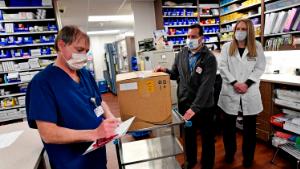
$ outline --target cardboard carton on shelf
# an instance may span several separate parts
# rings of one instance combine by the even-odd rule
[[[118,99],[120,108],[120,112],[122,121],[126,120],[134,116],[136,117],[130,129],[128,129],[132,131],[151,127],[155,125],[160,125],[167,124],[172,122],[171,95],[171,88],[169,75],[161,72],[143,71],[133,72],[121,74],[117,74],[117,87]]]

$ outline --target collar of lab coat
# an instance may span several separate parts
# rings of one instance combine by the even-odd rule
[[[247,61],[247,56],[249,52],[247,47],[246,47],[243,53],[242,57],[241,58],[238,50],[238,48],[235,53],[235,57],[237,57],[239,61],[243,62]]]

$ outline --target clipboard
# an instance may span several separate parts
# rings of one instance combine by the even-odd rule
[[[95,150],[99,148],[104,146],[108,143],[115,139],[117,139],[123,136],[127,133],[128,130],[135,118],[136,117],[133,117],[121,123],[115,130],[116,135],[114,135],[108,138],[102,138],[95,141],[94,141],[82,155],[86,155],[86,154]]]

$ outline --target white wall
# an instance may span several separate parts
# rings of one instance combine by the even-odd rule
[[[96,79],[97,81],[102,80],[104,79],[103,74],[103,70],[106,70],[106,66],[104,60],[105,49],[104,47],[105,43],[110,43],[115,41],[115,35],[108,35],[102,36],[104,35],[98,36],[92,36],[91,34],[90,38],[90,42],[91,42],[90,46],[90,50],[92,51],[94,59],[94,66]]]
[[[146,38],[152,38],[153,36],[153,31],[156,30],[155,14],[154,7],[154,2],[152,1],[133,1],[132,4],[132,8],[134,16],[134,29],[135,39],[136,51],[138,51],[139,50],[138,45],[138,41],[143,40]]]
[[[294,72],[296,68],[300,68],[300,50],[291,50],[289,51],[266,51],[265,53],[267,62],[266,73],[272,73],[274,69],[275,70],[280,70],[280,74],[294,74]]]

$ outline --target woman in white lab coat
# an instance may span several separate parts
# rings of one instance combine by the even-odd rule
[[[259,87],[261,75],[264,73],[266,63],[263,48],[261,44],[255,40],[255,35],[253,23],[248,19],[244,19],[237,22],[234,31],[233,40],[223,45],[221,53],[220,66],[219,65],[220,72],[223,82],[218,104],[218,105],[224,112],[224,126],[223,139],[225,150],[225,161],[228,163],[232,163],[234,159],[234,155],[236,151],[236,121],[238,114],[241,114],[243,118],[243,144],[242,148],[243,154],[243,163],[244,167],[251,167],[253,162],[256,143],[256,117],[263,109]]]

